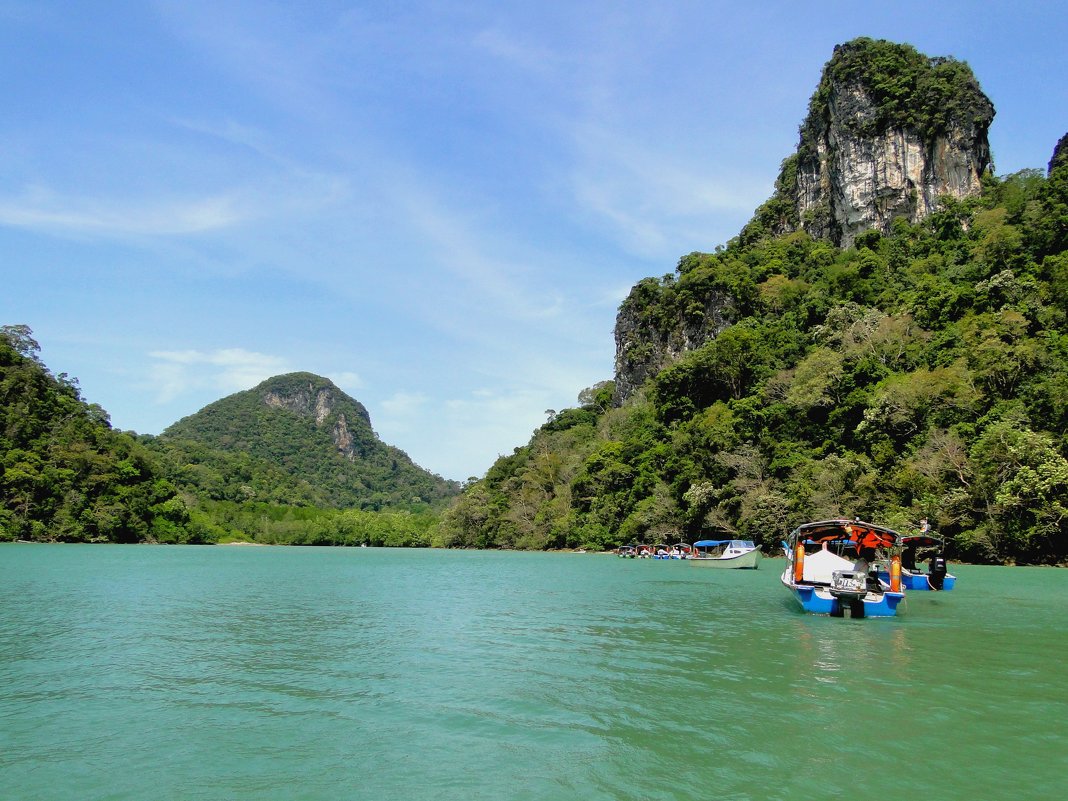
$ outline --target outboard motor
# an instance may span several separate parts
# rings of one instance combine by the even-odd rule
[[[931,586],[935,590],[943,590],[944,580],[948,572],[948,567],[947,562],[942,554],[938,554],[932,558],[930,563],[928,580]]]

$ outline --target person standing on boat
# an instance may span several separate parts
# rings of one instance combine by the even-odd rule
[[[853,565],[853,572],[860,573],[867,575],[870,565],[868,558],[868,549],[860,549],[857,557]]]
[[[853,571],[863,577],[866,584],[870,584],[870,578],[871,564],[875,557],[875,550],[869,547],[864,547],[859,549],[857,558],[853,566]]]

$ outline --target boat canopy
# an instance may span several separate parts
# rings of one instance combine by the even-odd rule
[[[754,547],[752,540],[744,540],[728,539],[726,540],[704,540],[693,543],[693,547],[717,547],[730,544],[735,542],[740,547]]]
[[[940,535],[926,534],[919,534],[917,535],[906,535],[902,537],[902,543],[906,546],[929,547],[943,547],[943,539]]]
[[[794,530],[790,538],[795,542],[800,539],[811,543],[836,542],[846,540],[858,546],[867,548],[892,547],[900,543],[901,535],[892,529],[859,520],[834,520],[806,523]]]

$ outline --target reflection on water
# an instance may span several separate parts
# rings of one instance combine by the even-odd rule
[[[874,620],[833,619],[799,614],[779,584],[774,561],[758,571],[707,571],[679,562],[621,560],[599,556],[337,549],[0,546],[0,769],[9,798],[102,799],[474,799],[781,799],[855,795],[856,755],[877,754],[880,769],[866,780],[866,795],[929,791],[929,776],[942,776],[944,797],[1054,797],[1065,770],[1067,696],[1059,658],[1068,651],[1068,623],[1047,610],[1068,599],[1068,572],[960,568],[954,594],[911,597],[906,617]]]

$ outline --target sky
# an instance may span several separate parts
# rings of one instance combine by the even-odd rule
[[[421,1],[203,2],[0,0],[0,325],[29,324],[50,370],[77,378],[84,398],[108,411],[113,427],[151,435],[220,398],[280,374],[304,370],[325,376],[366,406],[378,436],[436,474],[461,481],[483,475],[497,457],[525,444],[550,411],[576,406],[579,391],[613,377],[615,311],[637,280],[671,273],[681,255],[728,243],[772,191],[779,163],[794,151],[807,103],[836,44],[861,36],[907,42],[928,55],[967,60],[998,111],[989,135],[997,174],[1045,167],[1068,124],[1068,8],[1061,2],[743,2]]]

